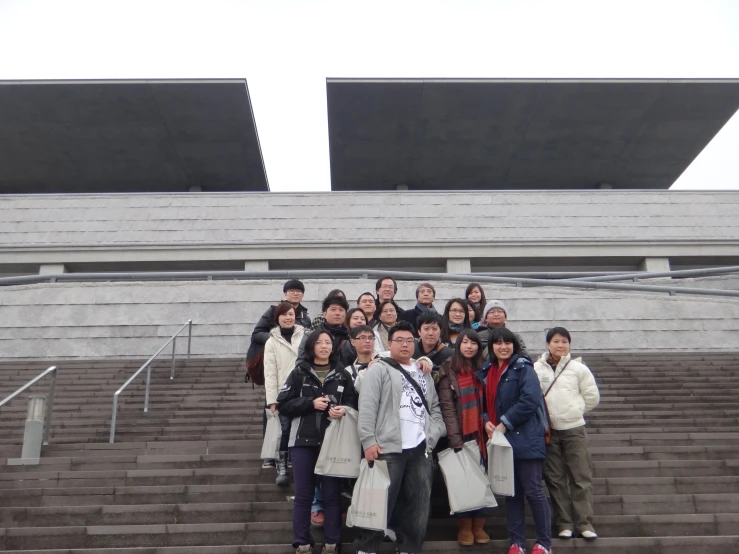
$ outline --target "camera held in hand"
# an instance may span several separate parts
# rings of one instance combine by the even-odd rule
[[[327,400],[328,398],[329,404],[328,409],[330,409],[338,407],[338,401],[334,395],[326,395]]]

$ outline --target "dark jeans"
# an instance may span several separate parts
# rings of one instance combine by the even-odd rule
[[[284,416],[281,414],[279,414],[279,418],[281,426],[281,436],[279,450],[281,452],[287,452],[290,435],[291,428],[291,424],[292,420],[288,416]]]
[[[542,477],[544,460],[514,460],[514,479],[515,483],[514,496],[506,499],[507,524],[510,544],[525,547],[525,509],[524,498],[528,501],[533,517],[537,542],[547,549],[551,549],[551,514],[549,504],[544,493],[542,482]]]
[[[294,481],[294,494],[293,526],[294,536],[292,546],[296,548],[301,545],[315,545],[311,532],[311,510],[315,489],[316,477],[314,470],[321,447],[294,447],[290,449]],[[342,525],[341,512],[341,478],[323,476],[321,480],[324,514],[325,519],[323,529],[326,544],[340,544],[340,538]]]
[[[396,547],[399,552],[420,553],[426,531],[429,514],[431,486],[433,477],[433,463],[431,457],[426,457],[425,452],[426,446],[425,441],[415,448],[404,450],[400,453],[380,455],[379,459],[386,461],[390,478],[390,487],[388,491],[388,520],[393,522],[393,528],[397,537]],[[362,529],[354,541],[355,550],[373,554],[378,552],[384,537],[384,532]]]

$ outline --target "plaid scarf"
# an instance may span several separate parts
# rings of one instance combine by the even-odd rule
[[[465,364],[457,375],[460,394],[460,403],[462,410],[462,431],[463,441],[475,440],[481,453],[483,460],[487,458],[487,450],[483,432],[484,426],[482,414],[483,399],[484,395],[483,386],[473,373],[469,365]]]

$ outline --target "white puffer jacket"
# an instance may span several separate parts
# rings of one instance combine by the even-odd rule
[[[585,425],[584,414],[595,408],[599,403],[600,397],[598,388],[593,375],[589,368],[581,362],[581,358],[571,359],[571,355],[562,357],[555,372],[548,363],[549,352],[545,352],[534,366],[541,384],[542,394],[545,394],[554,380],[555,376],[559,375],[556,382],[547,395],[546,402],[551,421],[551,426],[556,430],[566,430]]]
[[[282,387],[290,374],[295,367],[300,344],[306,331],[304,327],[295,325],[290,344],[282,335],[278,326],[270,330],[270,337],[265,344],[264,355],[264,369],[266,402],[268,406],[276,402],[279,391]]]

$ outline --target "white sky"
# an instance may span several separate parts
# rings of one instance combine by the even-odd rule
[[[739,0],[657,1],[564,0],[332,1],[289,0],[237,1],[213,0],[188,1],[140,0],[0,0],[0,79],[241,78],[247,78],[271,191],[330,189],[325,77],[654,78],[739,78]],[[739,118],[736,114],[672,188],[681,189],[739,189]]]

